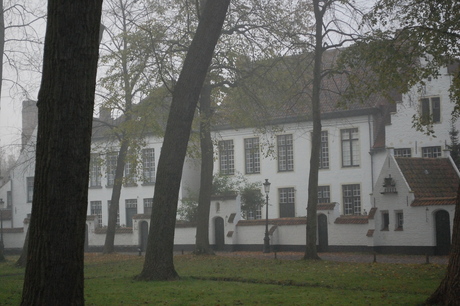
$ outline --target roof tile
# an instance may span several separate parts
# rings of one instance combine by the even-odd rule
[[[410,205],[414,206],[437,205],[445,205],[455,204],[455,199],[457,195],[457,190],[460,180],[456,170],[448,158],[411,158],[397,157],[395,158],[408,184],[415,195],[415,201]]]

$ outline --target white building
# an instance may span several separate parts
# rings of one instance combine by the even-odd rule
[[[437,248],[435,219],[439,210],[448,212],[450,232],[452,233],[453,203],[444,203],[440,206],[426,205],[420,208],[412,205],[413,188],[396,162],[398,157],[438,158],[448,161],[450,138],[452,105],[448,92],[454,67],[441,69],[439,78],[428,79],[425,87],[417,88],[406,94],[395,105],[381,99],[349,105],[348,109],[339,109],[324,96],[322,102],[322,139],[319,177],[318,236],[319,249],[333,251],[368,250],[429,253],[441,252]],[[280,250],[302,250],[305,244],[305,230],[312,123],[303,112],[295,112],[289,116],[283,116],[272,121],[274,134],[258,134],[252,127],[233,128],[225,125],[215,128],[213,134],[217,144],[214,172],[230,176],[242,174],[251,182],[262,182],[268,179],[271,183],[268,213],[272,246]],[[136,247],[145,243],[150,218],[155,169],[163,140],[147,136],[141,171],[144,179],[123,186],[120,201],[119,226],[115,243],[120,247]],[[210,243],[221,249],[231,250],[244,249],[261,249],[264,227],[265,209],[256,214],[256,220],[242,220],[238,196],[233,198],[215,199],[212,203],[210,221]],[[111,188],[113,159],[109,157],[102,164],[92,159],[88,209],[88,246],[97,248],[103,245]],[[17,167],[12,173],[10,180],[0,189],[0,198],[9,199],[5,202],[11,212],[10,230],[25,234],[33,189],[33,164],[25,161],[33,159],[33,151],[24,149]],[[199,187],[199,165],[190,158],[185,164],[180,198],[190,190],[197,191]],[[176,248],[191,249],[195,242],[195,228],[181,223],[176,228]],[[412,127],[413,115],[430,116],[434,134],[428,136]],[[389,194],[381,194],[382,180],[388,177],[390,169],[392,177],[397,183],[399,201],[393,203]],[[399,211],[403,212],[404,230],[381,231],[387,210],[390,224],[396,224]],[[5,248],[20,248],[23,242],[16,238],[5,238]],[[94,154],[101,153],[99,144],[105,140],[99,134],[94,137]],[[455,122],[454,127],[460,131],[460,124]],[[33,144],[33,137],[27,140]],[[406,179],[405,185],[399,185]],[[405,196],[408,200],[401,202]]]

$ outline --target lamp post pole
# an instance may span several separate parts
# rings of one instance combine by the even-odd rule
[[[4,252],[3,234],[3,209],[0,209],[0,262],[1,262],[5,261]],[[0,204],[2,204],[3,200],[0,199]]]
[[[269,179],[265,179],[265,183],[263,183],[264,187],[264,190],[266,194],[266,214],[265,231],[264,242],[263,253],[270,253],[270,241],[268,229],[268,202],[269,196],[268,196],[270,189],[270,185],[271,183],[267,180]]]

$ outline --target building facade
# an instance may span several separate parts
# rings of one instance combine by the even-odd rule
[[[445,221],[452,232],[454,202],[445,202],[440,206],[431,202],[423,206],[411,205],[417,198],[410,183],[405,183],[407,174],[398,168],[397,158],[448,160],[458,179],[458,171],[449,155],[450,130],[460,130],[460,123],[452,120],[453,104],[450,100],[448,90],[451,84],[452,66],[441,70],[438,77],[426,80],[426,85],[415,87],[394,104],[380,100],[347,108],[323,108],[318,195],[318,244],[320,250],[369,250],[430,253],[443,253],[437,249],[436,226]],[[268,211],[261,209],[246,220],[242,219],[239,197],[212,200],[210,221],[210,241],[218,250],[259,249],[263,242],[264,220],[269,219],[271,243],[280,250],[303,249],[305,242],[305,229],[311,145],[312,122],[306,116],[289,116],[272,122],[271,133],[262,133],[251,127],[218,126],[212,131],[215,142],[215,174],[232,177],[241,175],[251,182],[262,184],[267,178],[271,184]],[[162,138],[146,137],[137,168],[137,175],[125,180],[121,196],[116,244],[121,247],[137,247],[145,243],[150,218],[155,179],[155,170],[161,150]],[[88,213],[88,247],[100,247],[104,237],[113,182],[117,143],[109,143],[114,149],[108,151],[105,138],[95,134],[90,170]],[[0,198],[6,199],[4,208],[11,211],[10,220],[6,229],[5,248],[21,248],[32,204],[34,167],[34,137],[32,133],[23,149],[16,168],[0,190]],[[184,166],[180,198],[199,190],[199,162],[189,158]],[[176,229],[176,246],[180,249],[191,249],[195,241],[195,228],[191,225],[178,222]],[[382,185],[389,177],[388,166],[389,162],[398,188],[397,195],[381,193]],[[417,117],[429,121],[431,134],[415,129],[413,119]],[[124,176],[134,171],[128,161]],[[385,231],[385,223],[393,226],[391,230]],[[107,114],[103,114],[100,119],[108,119]],[[397,224],[404,224],[401,231]]]

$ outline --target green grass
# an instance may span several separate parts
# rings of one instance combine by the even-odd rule
[[[445,272],[446,265],[425,264],[345,263],[325,261],[299,261],[268,259],[240,258],[217,256],[202,256],[183,255],[175,257],[175,267],[181,277],[180,281],[166,282],[135,282],[132,277],[141,271],[144,257],[121,255],[91,255],[86,258],[85,269],[85,296],[87,305],[347,305],[420,305],[436,289]],[[0,305],[16,305],[20,303],[24,270],[14,267],[14,258],[9,258],[8,262],[0,264]]]

